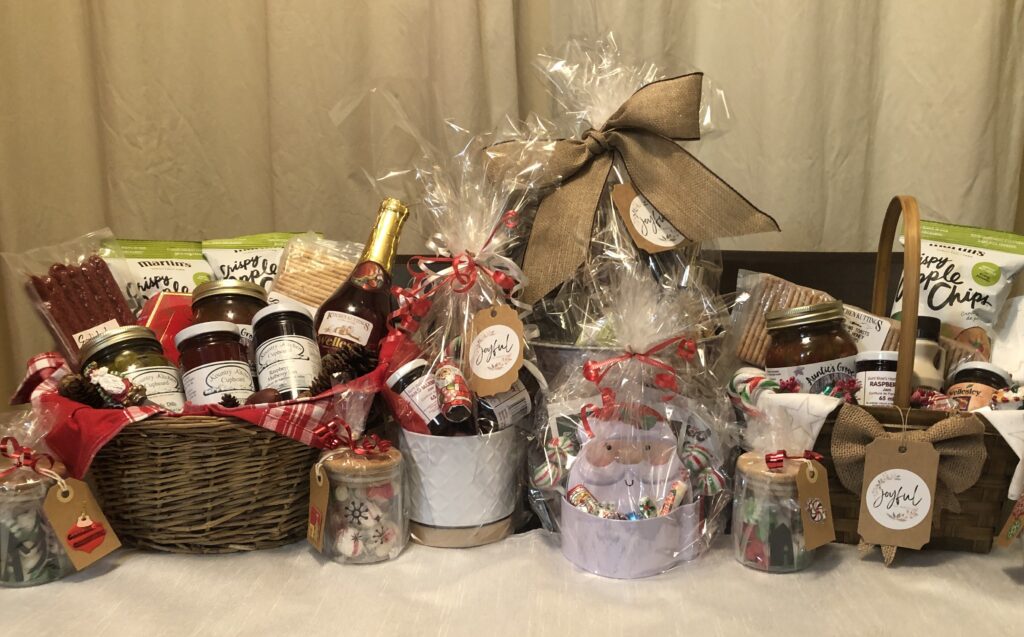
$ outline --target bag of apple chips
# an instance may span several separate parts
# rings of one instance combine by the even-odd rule
[[[938,317],[943,322],[943,335],[974,347],[987,361],[991,356],[995,324],[1010,291],[1013,279],[1024,265],[1024,236],[1006,232],[921,220],[921,259],[919,315]],[[898,319],[902,309],[903,283],[901,279],[893,305],[892,316]]]

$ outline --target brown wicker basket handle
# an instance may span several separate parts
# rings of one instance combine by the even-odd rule
[[[892,258],[893,244],[901,215],[904,220],[903,296],[902,301],[898,367],[896,381],[895,406],[906,408],[910,405],[911,388],[917,331],[920,267],[920,215],[916,199],[911,196],[897,196],[892,199],[886,212],[878,246],[872,304],[872,310],[876,315],[885,316],[888,293],[888,285]]]

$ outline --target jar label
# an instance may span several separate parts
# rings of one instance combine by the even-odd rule
[[[401,394],[425,423],[429,423],[438,417],[440,413],[440,400],[433,373],[427,372],[411,383]]]
[[[147,399],[172,412],[181,412],[184,406],[185,398],[178,369],[172,366],[145,367],[122,375],[134,384],[145,386]]]
[[[841,382],[848,382],[856,378],[856,355],[843,358],[817,363],[786,367],[768,368],[766,372],[768,378],[780,383],[795,380],[799,387],[799,393],[805,393],[820,394],[833,389]]]
[[[996,389],[982,383],[976,382],[964,382],[951,385],[947,392],[948,396],[957,400],[962,410],[969,411],[974,411],[981,408],[990,406]]]
[[[252,325],[248,324],[237,324],[240,334],[240,340],[243,346],[248,349],[251,348],[254,336]]]
[[[337,337],[365,346],[368,342],[374,325],[369,321],[347,313],[336,311],[327,311],[324,316],[317,334]]]
[[[184,373],[182,377],[186,398],[195,405],[215,404],[220,402],[225,394],[231,395],[242,404],[255,390],[251,370],[247,363],[236,361],[222,361],[199,366]]]
[[[481,399],[482,403],[493,411],[499,428],[506,428],[530,414],[532,406],[532,402],[525,386],[522,382],[517,380],[510,390],[492,397]]]
[[[857,344],[859,351],[876,351],[884,349],[893,326],[888,319],[879,317],[849,305],[844,305],[844,327]]]
[[[856,374],[860,387],[857,394],[857,404],[864,406],[890,406],[894,404],[896,385],[896,372],[892,371],[861,371]]]
[[[309,338],[292,335],[287,335],[272,338],[262,343],[257,347],[255,356],[259,385],[263,389],[273,388],[281,392],[290,391],[301,392],[310,388],[321,367],[321,360],[316,343]]]

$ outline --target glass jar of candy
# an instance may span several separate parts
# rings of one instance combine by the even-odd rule
[[[331,451],[323,465],[331,485],[324,531],[324,553],[336,561],[344,563],[372,563],[396,558],[408,542],[409,532],[403,488],[403,457],[397,449],[390,448],[385,452],[359,454],[350,449]]]
[[[800,463],[787,461],[779,471],[769,471],[763,453],[747,452],[737,460],[732,529],[736,559],[742,564],[757,570],[776,573],[796,572],[805,568],[812,562],[812,552],[806,550],[796,480]]]
[[[27,470],[16,471],[5,480],[0,480],[0,587],[24,587],[53,582],[75,571],[72,565],[43,512],[43,505],[52,480],[36,475],[23,480],[16,477]]]

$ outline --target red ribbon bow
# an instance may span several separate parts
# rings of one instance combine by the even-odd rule
[[[37,453],[32,448],[21,446],[14,437],[3,437],[0,441],[0,455],[12,460],[12,466],[0,472],[0,478],[4,478],[19,468],[24,467],[31,469],[40,475],[44,475],[37,465],[44,460],[48,465],[40,468],[46,470],[52,470],[55,464],[54,458],[46,453]]]
[[[642,353],[628,351],[623,354],[601,361],[587,360],[583,367],[583,374],[585,378],[598,386],[612,366],[632,359],[666,371],[655,375],[654,382],[657,387],[672,391],[677,391],[678,387],[675,371],[669,364],[655,358],[654,355],[673,345],[677,345],[676,354],[687,361],[691,361],[695,357],[697,349],[695,340],[685,336],[677,336],[658,343]]]
[[[777,450],[779,451],[765,454],[765,461],[767,466],[770,471],[776,471],[783,470],[785,459],[798,460],[805,459],[819,462],[823,462],[823,456],[816,452],[809,450],[805,450],[801,456],[791,456],[784,450]]]
[[[323,448],[330,449],[336,449],[344,444],[355,453],[359,455],[369,456],[387,453],[392,447],[391,442],[373,434],[364,437],[360,440],[356,440],[350,426],[342,418],[336,418],[317,427],[312,434],[323,443]],[[338,436],[339,424],[343,427],[347,434],[345,440]]]

